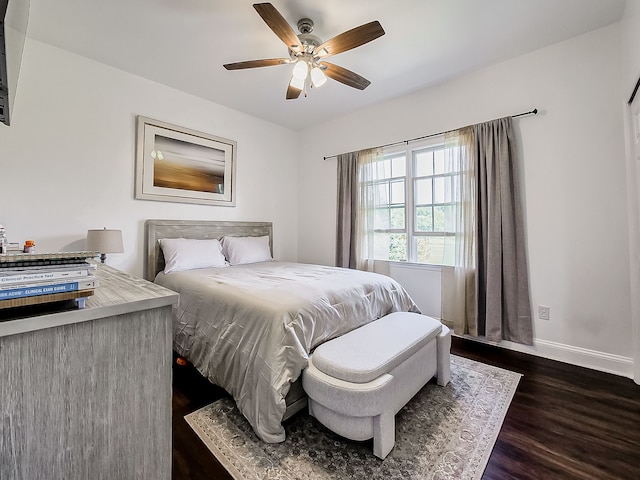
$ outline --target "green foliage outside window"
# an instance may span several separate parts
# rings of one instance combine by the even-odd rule
[[[389,256],[389,260],[394,261],[407,261],[407,240],[405,234],[390,234]]]

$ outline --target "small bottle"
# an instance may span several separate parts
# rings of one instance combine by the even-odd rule
[[[35,253],[35,242],[32,240],[26,240],[24,245],[23,252],[26,253]]]

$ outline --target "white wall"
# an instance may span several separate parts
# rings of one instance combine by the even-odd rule
[[[640,385],[640,212],[640,166],[635,158],[640,152],[635,151],[631,115],[627,103],[640,78],[640,0],[628,0],[622,21],[623,43],[623,65],[622,100],[625,104],[624,113],[625,117],[628,149],[627,158],[627,174],[629,215],[631,274],[630,282],[632,295],[632,320],[634,324],[634,381]],[[636,103],[638,100],[640,93],[636,93]]]
[[[627,0],[624,15],[622,20],[623,38],[623,53],[624,57],[623,68],[623,89],[624,101],[628,100],[640,76],[640,0]]]
[[[535,313],[539,304],[551,306],[551,321],[535,320],[534,330],[537,346],[527,351],[626,375],[630,374],[631,364],[629,267],[623,126],[620,103],[622,66],[620,25],[616,24],[559,44],[490,67],[406,97],[378,105],[304,132],[301,143],[299,230],[299,260],[329,264],[334,263],[336,174],[335,160],[323,160],[323,156],[399,141],[539,108],[539,115],[519,118],[514,121],[520,141],[532,301]]]
[[[291,261],[297,259],[297,146],[291,142],[292,132],[287,129],[212,103],[33,40],[27,39],[11,127],[0,126],[0,223],[6,227],[10,242],[22,242],[26,239],[35,239],[38,251],[58,251],[64,249],[83,249],[87,229],[105,227],[123,229],[125,253],[108,256],[108,264],[142,276],[143,221],[147,218],[216,220],[272,221],[274,225],[274,256]],[[142,115],[237,141],[237,195],[235,208],[134,200],[135,161],[135,115]]]

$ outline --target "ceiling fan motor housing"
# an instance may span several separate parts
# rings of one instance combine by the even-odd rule
[[[307,34],[312,32],[314,27],[314,24],[312,20],[308,18],[303,18],[298,21],[297,26],[301,34]]]
[[[311,34],[315,25],[312,20],[308,18],[303,18],[298,21],[297,26],[300,32],[297,36],[301,42],[302,48],[302,52],[297,53],[289,50],[290,57],[294,60],[300,58],[301,54],[314,54],[315,48],[322,44],[322,40],[318,37]]]

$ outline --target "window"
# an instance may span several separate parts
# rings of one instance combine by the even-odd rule
[[[446,265],[453,265],[454,259],[455,217],[455,183],[458,177],[445,158],[443,138],[439,136],[430,142],[386,149],[381,159],[375,162],[373,180],[361,186],[370,189],[370,198],[374,198],[374,259],[381,260]]]

